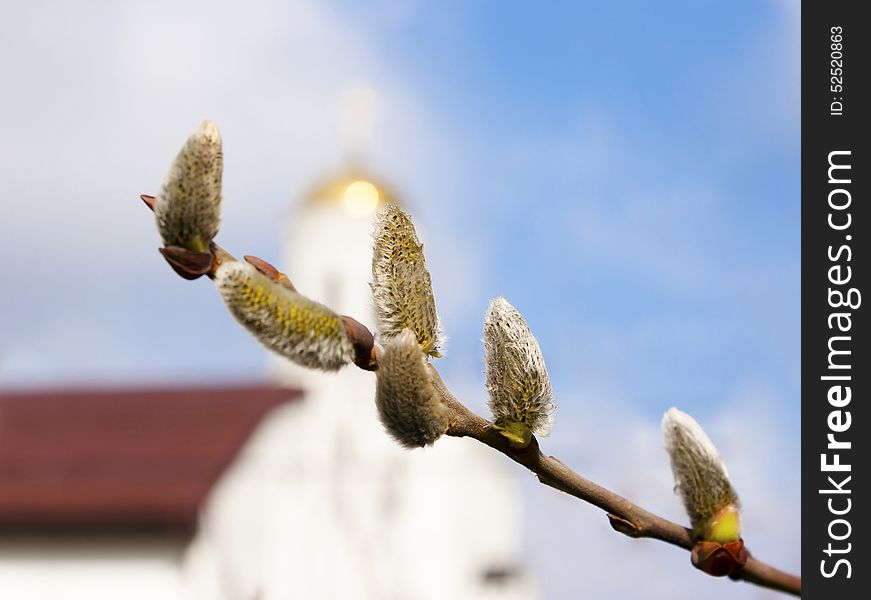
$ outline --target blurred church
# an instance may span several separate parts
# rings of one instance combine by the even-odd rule
[[[54,598],[220,600],[358,599],[536,599],[537,589],[521,558],[521,499],[503,458],[472,440],[444,438],[428,449],[402,450],[381,428],[374,405],[374,376],[351,367],[332,375],[306,371],[276,357],[265,382],[231,387],[180,387],[0,392],[0,598],[27,600]],[[390,187],[360,168],[351,168],[319,183],[293,207],[282,237],[286,242],[280,265],[301,291],[338,311],[373,323],[369,283],[374,214],[386,202],[400,202]]]

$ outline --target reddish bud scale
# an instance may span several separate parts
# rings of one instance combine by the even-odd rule
[[[261,273],[265,275],[277,283],[292,291],[297,291],[287,276],[272,265],[264,260],[252,255],[244,255],[244,260],[256,268]]]
[[[715,577],[721,577],[734,574],[746,564],[749,556],[742,539],[723,544],[709,541],[700,541],[693,547],[691,555],[692,564],[697,568]]]
[[[177,246],[168,246],[159,249],[160,253],[177,274],[187,280],[194,280],[211,271],[213,264],[213,257],[211,253],[204,252],[200,252]]]

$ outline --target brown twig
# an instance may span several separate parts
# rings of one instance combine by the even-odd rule
[[[694,545],[691,530],[661,517],[634,504],[625,498],[579,475],[554,457],[545,455],[541,452],[537,439],[533,436],[531,443],[523,449],[513,448],[507,439],[490,426],[488,421],[472,412],[451,393],[434,367],[430,366],[434,387],[451,411],[450,424],[446,434],[453,437],[469,437],[487,445],[527,468],[537,476],[540,482],[598,507],[605,511],[613,529],[630,537],[657,539],[690,551]],[[745,566],[729,576],[733,578],[799,596],[801,591],[801,578],[782,571],[750,556]],[[371,371],[377,369],[376,348],[372,342],[372,334],[366,327],[350,317],[344,317],[353,323],[351,330],[358,338],[368,340],[368,353],[356,363],[362,369]],[[215,270],[221,262],[235,259],[225,250],[213,242],[210,247],[212,264],[206,275],[213,279]],[[260,258],[246,256],[246,260],[279,279],[284,276]],[[140,197],[152,211],[155,197],[144,195]],[[168,260],[177,273],[179,267]],[[288,280],[285,285],[292,286]]]
[[[500,452],[533,472],[542,483],[599,507],[606,512],[612,526],[616,531],[635,538],[654,538],[690,551],[694,545],[691,530],[661,517],[638,506],[621,496],[579,475],[554,457],[543,454],[535,437],[528,446],[519,450],[512,447],[507,439],[490,426],[489,422],[471,411],[456,399],[446,386],[435,368],[431,368],[434,386],[450,409],[452,416],[447,435],[455,437],[469,437],[477,440]],[[800,596],[801,578],[779,570],[751,556],[744,567],[730,576],[734,579],[741,580]]]

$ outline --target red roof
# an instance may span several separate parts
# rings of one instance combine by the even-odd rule
[[[0,528],[179,528],[192,531],[207,494],[269,410],[299,396],[302,392],[263,385],[233,387],[12,392],[0,392]]]

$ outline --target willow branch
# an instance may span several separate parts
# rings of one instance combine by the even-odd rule
[[[579,475],[554,457],[543,454],[534,435],[529,445],[521,449],[513,448],[505,437],[492,428],[488,421],[472,412],[449,391],[435,368],[430,366],[433,384],[451,413],[450,423],[446,434],[453,437],[467,437],[472,438],[494,449],[533,472],[541,483],[594,505],[605,511],[613,529],[629,537],[657,539],[690,551],[694,544],[690,530],[642,508],[619,495]],[[787,573],[750,556],[745,566],[729,576],[734,579],[800,596],[801,577]],[[209,250],[210,258],[199,274],[190,270],[191,265],[200,266],[197,262],[201,257],[181,249],[171,252],[161,249],[161,254],[179,275],[188,279],[204,274],[213,279],[216,268],[223,262],[237,260],[228,252],[212,241]],[[377,369],[376,359],[377,349],[374,345],[372,334],[365,326],[352,319],[353,323],[349,331],[361,347],[356,349],[366,359],[355,362],[362,370],[372,371]],[[267,263],[254,257],[244,257],[263,272],[272,275],[277,282],[284,276]],[[154,197],[142,194],[141,198],[150,209],[154,209]]]
[[[598,507],[606,512],[612,527],[617,531],[633,538],[653,538],[689,550],[693,548],[694,542],[690,530],[642,508],[623,497],[581,476],[554,457],[543,454],[535,437],[528,446],[519,450],[513,448],[505,437],[490,427],[490,423],[467,408],[449,391],[435,368],[432,368],[433,382],[452,414],[447,436],[472,438],[500,452],[533,472],[540,482]],[[784,572],[751,556],[744,567],[730,576],[734,579],[747,581],[754,584],[799,596],[801,588],[801,577]]]

